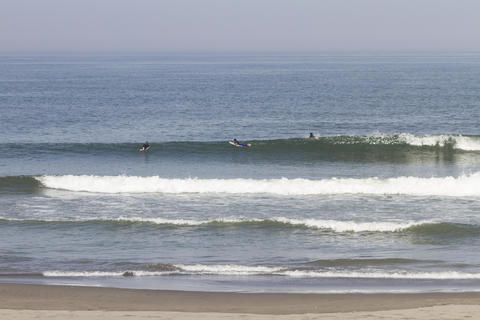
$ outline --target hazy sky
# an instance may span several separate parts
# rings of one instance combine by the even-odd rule
[[[480,51],[480,0],[0,0],[0,51],[6,52],[13,51],[345,51]]]

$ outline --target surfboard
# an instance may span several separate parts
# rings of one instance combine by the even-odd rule
[[[240,143],[236,144],[232,141],[229,141],[229,145],[230,144],[236,147],[249,147],[252,145],[250,144],[244,144]]]
[[[138,150],[141,152],[142,152],[146,151],[150,149],[150,146],[149,146],[146,148],[143,147]]]

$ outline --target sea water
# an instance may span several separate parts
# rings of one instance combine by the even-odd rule
[[[176,54],[21,54],[0,56],[0,281],[161,289],[251,292],[401,292],[478,291],[480,285],[480,54],[374,53],[328,54],[274,53]],[[253,145],[249,148],[237,148],[227,143],[234,138]],[[139,148],[148,139],[151,150],[139,153]],[[311,131],[318,139],[307,139]]]

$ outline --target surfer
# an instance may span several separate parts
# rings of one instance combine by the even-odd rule
[[[139,150],[140,151],[147,151],[150,147],[150,145],[148,141],[147,140]]]
[[[235,137],[232,142],[231,140],[231,144],[232,144],[237,147],[249,147],[252,145],[250,144],[246,144],[240,143]]]
[[[315,136],[314,135],[311,131],[310,133],[309,136],[310,139],[318,140],[319,138]]]

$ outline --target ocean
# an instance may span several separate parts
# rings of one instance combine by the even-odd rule
[[[132,288],[240,292],[295,292],[304,293],[441,292],[480,291],[480,53],[240,53],[76,54],[0,54],[0,282],[8,282]],[[234,138],[253,146],[240,149],[227,143]],[[146,153],[138,150],[147,139],[152,146]],[[319,139],[308,139],[310,131]]]

